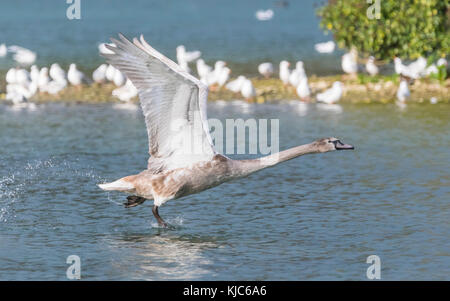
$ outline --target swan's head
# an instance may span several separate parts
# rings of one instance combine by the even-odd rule
[[[347,144],[344,143],[340,140],[336,138],[332,137],[328,138],[326,138],[320,139],[314,142],[315,147],[319,150],[318,151],[322,153],[327,152],[339,150],[353,150],[354,146]]]

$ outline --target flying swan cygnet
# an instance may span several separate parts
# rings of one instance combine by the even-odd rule
[[[138,174],[125,177],[113,182],[99,185],[105,191],[120,191],[132,195],[127,198],[126,207],[133,207],[152,199],[154,203],[152,211],[160,226],[168,226],[159,215],[158,208],[167,201],[198,193],[226,182],[244,177],[263,169],[305,154],[354,149],[351,145],[345,144],[335,138],[324,138],[274,154],[255,159],[243,160],[234,160],[220,154],[214,149],[209,131],[206,112],[208,87],[191,75],[184,71],[175,63],[151,47],[141,35],[140,39],[134,38],[132,42],[120,34],[120,40],[110,39],[116,44],[116,48],[105,46],[115,54],[104,54],[108,62],[124,73],[133,83],[139,92],[139,96],[148,134],[150,156],[147,169]]]

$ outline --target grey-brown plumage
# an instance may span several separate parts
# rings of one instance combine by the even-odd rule
[[[210,136],[206,113],[208,87],[150,46],[142,37],[131,42],[119,33],[120,40],[111,39],[116,46],[106,46],[114,54],[104,54],[108,62],[125,74],[138,89],[140,101],[148,132],[150,157],[147,169],[136,175],[128,176],[111,183],[98,185],[105,190],[115,190],[132,194],[125,205],[130,208],[136,206],[148,199],[154,201],[153,213],[160,225],[167,226],[159,215],[158,207],[169,200],[176,199],[203,191],[229,181],[246,176],[260,170],[305,154],[326,152],[342,149],[353,149],[351,145],[342,144],[337,138],[326,138],[261,158],[250,160],[233,160],[215,151]]]

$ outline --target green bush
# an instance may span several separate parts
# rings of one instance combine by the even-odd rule
[[[421,56],[437,58],[443,57],[450,52],[450,11],[449,0],[328,0],[328,4],[318,9],[318,14],[321,18],[321,26],[326,32],[331,31],[339,47],[349,49],[354,46],[362,56],[372,55],[379,60],[389,60],[396,56],[405,59],[415,59]],[[369,9],[372,13],[377,1],[379,5],[379,15],[369,18],[367,14]]]

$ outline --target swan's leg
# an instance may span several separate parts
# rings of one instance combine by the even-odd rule
[[[168,226],[166,222],[160,217],[158,209],[159,207],[155,205],[154,205],[152,209],[153,214],[157,220],[159,225],[162,227],[166,228]]]

